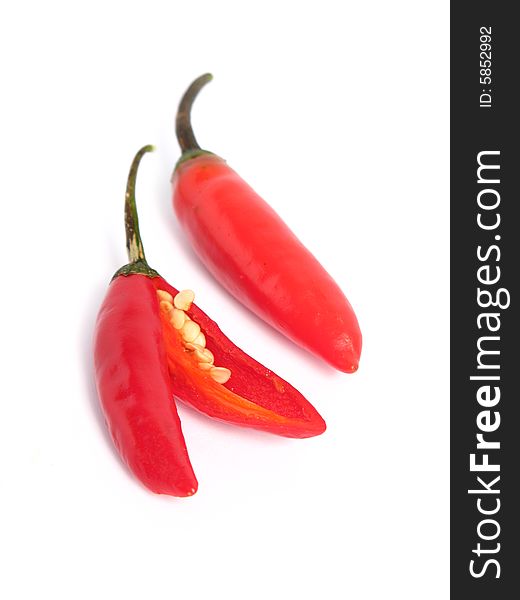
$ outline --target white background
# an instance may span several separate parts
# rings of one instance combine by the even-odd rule
[[[7,2],[0,13],[1,102],[2,360],[0,438],[1,484],[0,539],[0,596],[5,599],[212,598],[436,599],[448,597],[448,2],[240,2]],[[329,423],[325,435],[309,440],[288,440],[216,423],[181,406],[179,410],[189,451],[200,485],[195,497],[183,499],[153,496],[131,477],[113,450],[102,421],[93,380],[91,338],[96,314],[113,272],[125,262],[123,202],[127,172],[134,153],[147,142],[157,144],[157,152],[143,159],[138,188],[141,228],[149,263],[175,286],[195,288],[198,303],[238,345],[300,388]],[[182,92],[195,77],[209,70],[215,77],[195,104],[194,127],[201,145],[219,154],[271,203],[339,282],[355,307],[365,336],[360,371],[351,376],[336,372],[288,342],[242,308],[206,273],[189,250],[171,211],[169,177],[179,153],[174,136],[174,112]]]

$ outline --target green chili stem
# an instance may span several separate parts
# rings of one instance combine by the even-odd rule
[[[150,144],[140,149],[133,160],[128,176],[125,200],[125,216],[126,246],[130,263],[135,263],[139,261],[146,262],[144,250],[140,234],[138,217],[135,194],[136,180],[139,164],[145,153],[154,151],[154,147]]]
[[[133,160],[128,176],[125,200],[125,220],[126,242],[128,257],[130,262],[119,269],[112,278],[114,279],[120,276],[127,276],[137,274],[141,274],[150,277],[159,277],[158,273],[149,266],[146,260],[139,229],[139,225],[135,194],[136,180],[138,168],[142,157],[148,152],[152,152],[155,148],[151,145],[147,145],[140,149]]]
[[[208,73],[197,78],[189,87],[182,98],[177,112],[176,121],[176,135],[183,154],[187,152],[201,149],[194,135],[191,123],[191,109],[194,101],[201,89],[214,78]]]

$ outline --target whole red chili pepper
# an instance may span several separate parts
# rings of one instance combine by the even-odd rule
[[[135,197],[135,183],[138,164],[144,153],[153,149],[149,146],[141,149],[134,159],[128,181],[125,208],[125,219],[129,264],[121,268],[113,278],[98,317],[95,335],[95,364],[99,396],[112,438],[123,459],[142,482],[154,492],[182,496],[192,495],[198,486],[190,464],[173,398],[180,399],[213,418],[289,437],[303,438],[321,434],[326,424],[311,404],[292,386],[243,352],[228,339],[211,319],[193,303],[193,293],[188,290],[180,292],[168,284],[146,261],[139,231]]]
[[[194,136],[190,118],[192,104],[200,90],[213,77],[207,73],[194,81],[184,95],[179,106],[176,122],[176,133],[183,154],[177,164],[172,179],[174,209],[195,250],[210,272],[239,300],[268,323],[300,345],[324,359],[337,369],[350,373],[357,370],[362,344],[362,338],[357,319],[349,302],[334,280],[267,203],[217,155],[201,149]]]

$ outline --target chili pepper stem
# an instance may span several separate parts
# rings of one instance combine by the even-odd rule
[[[117,271],[114,277],[121,275],[142,274],[152,277],[157,277],[158,273],[149,267],[145,255],[139,228],[139,224],[135,193],[137,173],[141,159],[146,153],[155,151],[154,146],[148,145],[141,148],[135,156],[129,172],[125,197],[125,220],[126,242],[128,257],[130,262]]]
[[[211,74],[207,73],[195,79],[183,96],[179,105],[176,118],[176,134],[182,153],[179,163],[202,154],[212,154],[209,152],[201,149],[196,139],[192,128],[191,119],[191,111],[194,101],[203,87],[214,78]]]

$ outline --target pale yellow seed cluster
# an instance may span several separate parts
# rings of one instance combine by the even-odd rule
[[[157,294],[159,301],[161,311],[167,314],[173,327],[178,330],[183,340],[185,349],[189,352],[192,352],[201,370],[208,371],[211,377],[217,382],[222,384],[227,382],[231,376],[231,372],[228,368],[214,366],[214,357],[210,350],[206,349],[206,339],[204,335],[200,330],[200,326],[187,315],[185,311],[189,310],[196,294],[191,290],[184,290],[178,293],[175,297],[163,290],[157,290]]]

